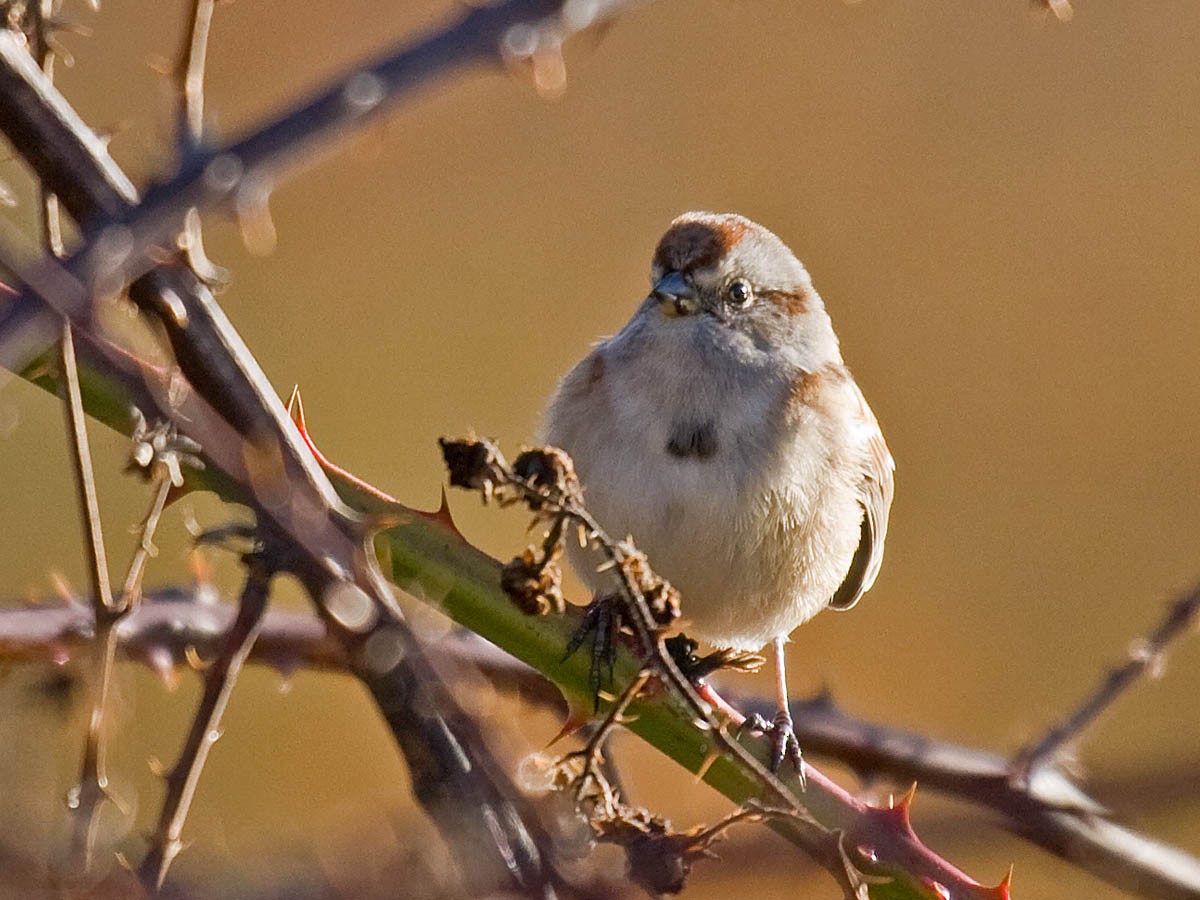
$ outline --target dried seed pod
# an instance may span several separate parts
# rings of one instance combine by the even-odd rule
[[[449,440],[442,438],[438,442],[448,469],[451,486],[483,491],[485,498],[491,495],[497,480],[497,471],[504,465],[504,461],[498,449],[492,442],[485,440]]]

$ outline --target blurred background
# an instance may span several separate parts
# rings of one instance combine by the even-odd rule
[[[1015,0],[966,5],[948,0],[695,1],[649,3],[568,49],[569,89],[559,100],[541,99],[526,80],[482,69],[428,91],[272,196],[278,244],[269,255],[249,254],[233,225],[210,223],[209,253],[233,273],[222,303],[282,394],[301,384],[311,429],[330,457],[416,506],[436,507],[444,475],[435,439],[475,429],[512,449],[535,438],[545,397],[592,341],[619,328],[646,292],[651,249],[671,218],[685,209],[736,210],[774,229],[808,265],[897,460],[897,490],[885,567],[875,589],[853,613],[821,616],[792,637],[790,685],[798,697],[828,687],[842,707],[870,719],[1008,754],[1071,708],[1159,617],[1166,601],[1200,577],[1199,257],[1200,207],[1200,5],[1184,0],[1144,5],[1080,0],[1074,21],[1064,26]],[[398,871],[438,871],[436,836],[408,799],[404,768],[367,695],[344,676],[251,670],[243,676],[203,779],[171,880],[204,896],[247,896],[281,883],[353,897],[393,894]],[[228,140],[348,66],[453,13],[457,4],[236,2],[217,7],[206,96],[213,136]],[[1200,854],[1200,643],[1181,642],[1162,679],[1130,691],[1087,737],[1079,761],[1122,821]],[[6,667],[0,689],[0,897],[37,896],[68,835],[63,798],[77,776],[87,693],[71,689],[72,668]],[[92,127],[113,130],[112,153],[140,185],[170,170],[171,93],[161,71],[175,55],[189,4],[107,0],[99,12],[69,0],[65,12],[95,34],[62,38],[76,58],[58,83]],[[81,592],[87,584],[60,407],[36,389],[9,379],[0,394],[0,603],[50,596],[55,572]],[[134,855],[158,808],[159,786],[146,761],[174,759],[199,691],[187,674],[174,689],[144,670],[121,666],[110,769],[125,806],[107,828]],[[1110,898],[1121,894],[993,827],[987,814],[919,792],[914,820],[931,845],[988,884],[1015,862],[1017,896]],[[745,828],[719,848],[725,861],[699,865],[686,896],[835,896],[835,887],[761,829]],[[729,804],[629,738],[620,742],[636,800],[686,826],[719,818]],[[124,564],[147,499],[141,483],[119,474],[126,442],[97,428],[93,433],[114,571]],[[169,515],[149,582],[173,585],[187,580],[185,512],[212,526],[234,514],[202,496]],[[507,558],[523,545],[525,519],[451,496],[461,530],[494,555]],[[17,161],[0,163],[17,202],[4,218],[29,230],[34,194]],[[558,731],[550,714],[521,718],[527,753]],[[222,563],[217,582],[236,584],[236,568]],[[282,591],[280,603],[305,608],[297,591]],[[769,689],[742,676],[737,691]]]

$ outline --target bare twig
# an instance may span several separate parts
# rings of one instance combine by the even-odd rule
[[[166,778],[166,792],[158,823],[150,839],[150,847],[139,868],[138,875],[146,889],[155,893],[161,888],[171,864],[183,848],[181,835],[207,755],[220,735],[220,722],[238,675],[259,633],[273,571],[260,554],[247,558],[247,575],[235,620],[224,638],[222,649],[205,673],[204,692],[179,759]]]
[[[177,139],[180,165],[199,150],[204,136],[204,82],[208,43],[216,0],[192,0],[189,25],[185,32],[175,69],[176,88],[179,100]],[[200,212],[193,207],[186,213],[184,226],[179,242],[190,267],[208,284],[223,282],[226,274],[210,261],[204,251]]]
[[[1110,670],[1100,684],[1070,715],[1048,730],[1042,738],[1017,753],[1012,764],[1012,777],[1021,782],[1036,777],[1038,770],[1059,760],[1069,747],[1081,737],[1084,731],[1128,689],[1143,676],[1154,677],[1162,668],[1167,650],[1172,642],[1196,627],[1200,620],[1200,585],[1197,585],[1169,606],[1165,617],[1150,635],[1134,644],[1125,663]]]
[[[153,539],[172,487],[172,481],[165,472],[160,472],[154,476],[153,494],[149,509],[138,529],[138,543],[128,569],[121,596],[123,611],[126,615],[136,608],[142,597],[142,583],[147,563],[155,552]]]
[[[236,606],[220,600],[211,584],[200,583],[187,587],[159,589],[148,593],[141,603],[118,623],[118,654],[143,664],[171,680],[175,667],[187,665],[190,654],[211,658],[218,654],[223,636],[232,624]],[[38,662],[60,664],[68,663],[91,646],[94,621],[89,607],[74,600],[62,605],[0,606],[0,663]],[[345,671],[350,663],[342,647],[331,637],[322,621],[314,615],[270,609],[264,614],[259,638],[252,647],[249,661],[272,666],[286,675],[298,669]]]
[[[192,0],[189,26],[185,32],[175,71],[178,92],[180,97],[178,139],[181,157],[185,158],[195,151],[202,141],[204,125],[204,80],[208,41],[216,0]]]
[[[73,824],[69,855],[71,872],[85,874],[91,867],[101,807],[109,797],[104,726],[111,688],[116,642],[115,624],[122,613],[113,597],[81,391],[72,327],[68,319],[62,320],[59,363],[61,389],[87,557],[94,619],[92,683],[92,703],[85,731],[79,784],[69,793]],[[49,37],[50,24],[56,15],[56,0],[38,0],[31,7],[33,56],[47,80],[54,79],[54,56]],[[57,198],[41,186],[42,239],[49,254],[60,258],[64,253],[61,218]]]
[[[111,615],[116,608],[110,582],[92,462],[80,389],[78,371],[71,325],[64,323],[60,362],[63,381],[63,397],[67,427],[70,438],[78,497],[84,527],[85,543],[97,614]]]
[[[115,627],[122,613],[111,592],[99,516],[99,509],[84,418],[72,329],[70,322],[64,322],[62,335],[62,374],[65,382],[68,429],[71,433],[77,483],[84,522],[91,573],[94,621],[93,654],[93,699],[86,729],[79,784],[72,794],[73,828],[70,854],[73,872],[82,873],[90,869],[100,809],[108,796],[108,785],[104,728],[109,699],[117,638]]]

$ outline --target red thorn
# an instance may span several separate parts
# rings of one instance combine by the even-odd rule
[[[423,512],[418,513],[423,517],[444,527],[456,536],[465,540],[465,536],[461,532],[453,520],[448,501],[447,491],[442,486],[440,502],[438,509],[431,513]]]
[[[569,710],[567,718],[559,732],[546,744],[547,749],[559,741],[573,734],[589,721],[590,717],[585,716],[573,710]]]
[[[946,886],[927,877],[922,877],[921,880],[923,886],[936,896],[942,900],[951,900],[951,894],[949,890]]]
[[[992,888],[985,888],[984,893],[995,900],[1010,900],[1011,892],[1011,888],[1014,866],[1010,864],[1009,870],[999,884]]]
[[[915,782],[904,795],[897,800],[893,798],[887,806],[869,806],[868,811],[870,815],[888,825],[894,827],[898,827],[905,832],[911,834],[913,833],[910,817],[910,812],[916,788]]]
[[[302,397],[298,384],[293,389],[287,403],[287,411],[293,423],[310,449],[321,459],[322,459],[309,434],[307,427]]]
[[[302,399],[297,385],[293,390],[287,405],[288,412],[301,437],[321,468],[334,483],[345,482],[380,502],[393,506],[400,506],[395,498],[333,463],[317,447],[307,428]],[[405,515],[410,512],[405,508]]]

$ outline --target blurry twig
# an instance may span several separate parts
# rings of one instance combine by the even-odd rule
[[[192,0],[189,24],[184,34],[174,74],[178,100],[178,116],[177,141],[180,165],[200,149],[204,136],[204,83],[208,43],[216,0]],[[192,270],[209,285],[226,281],[226,273],[209,260],[204,249],[200,212],[193,207],[187,211],[179,243]]]
[[[117,626],[117,650],[122,657],[144,664],[170,680],[174,667],[187,665],[191,657],[211,658],[218,654],[223,637],[233,623],[235,604],[222,601],[211,584],[201,582],[187,587],[161,588],[150,592]],[[24,606],[0,605],[0,664],[31,662],[66,664],[90,646],[94,623],[90,608],[72,597],[66,604]],[[264,613],[259,636],[247,661],[271,666],[285,674],[300,669],[345,671],[350,665],[342,646],[334,640],[321,620],[314,615],[270,609]]]
[[[149,849],[138,870],[139,878],[148,891],[155,894],[162,886],[170,866],[183,848],[181,834],[207,755],[220,735],[220,721],[228,702],[238,675],[259,633],[274,569],[261,551],[246,558],[247,574],[236,617],[225,637],[221,651],[204,673],[204,692],[179,759],[166,777],[166,791],[158,823],[150,839]]]
[[[208,41],[216,0],[192,0],[189,25],[185,32],[175,71],[175,75],[179,99],[179,123],[177,139],[181,149],[181,157],[185,157],[196,151],[202,142],[204,122],[204,80]]]
[[[1060,22],[1065,23],[1071,21],[1074,16],[1074,10],[1069,0],[1033,0],[1033,4],[1035,8],[1040,8]]]
[[[497,4],[472,8],[453,22],[415,42],[402,43],[377,60],[365,63],[241,140],[193,154],[170,181],[153,187],[135,208],[126,192],[114,192],[110,177],[100,177],[79,145],[79,125],[53,108],[44,86],[33,85],[11,58],[13,53],[0,33],[0,128],[87,231],[104,227],[114,239],[92,241],[68,267],[87,284],[98,273],[124,284],[135,280],[156,265],[154,248],[172,245],[183,230],[189,210],[225,209],[244,223],[261,216],[271,190],[282,175],[295,173],[340,139],[378,120],[390,104],[441,77],[477,63],[499,64],[546,55],[574,33],[603,24],[631,5],[633,0],[594,0],[584,3],[561,0],[506,0]],[[141,305],[162,305],[165,287],[147,285],[146,295],[140,296],[136,284],[132,298]],[[65,143],[72,152],[60,154],[46,153],[47,149]],[[113,243],[119,238],[120,254],[114,258]]]
[[[1150,635],[1134,644],[1125,663],[1112,669],[1092,693],[1068,716],[1050,729],[1037,741],[1019,751],[1012,762],[1013,777],[1020,781],[1034,778],[1040,769],[1059,760],[1072,744],[1080,738],[1085,730],[1127,690],[1143,676],[1156,677],[1161,670],[1170,644],[1200,623],[1200,585],[1197,585],[1169,606],[1165,617]]]
[[[62,396],[90,578],[94,626],[92,646],[92,703],[86,726],[79,781],[69,794],[73,825],[69,850],[70,868],[73,875],[84,875],[91,867],[100,810],[109,797],[104,726],[111,688],[116,641],[115,625],[123,611],[113,596],[79,377],[72,326],[66,318],[61,325],[59,368]],[[55,58],[49,33],[57,12],[57,0],[35,0],[28,9],[31,21],[31,40],[34,59],[48,81],[53,79]],[[43,241],[48,253],[57,258],[65,255],[58,200],[43,184],[40,188]]]

